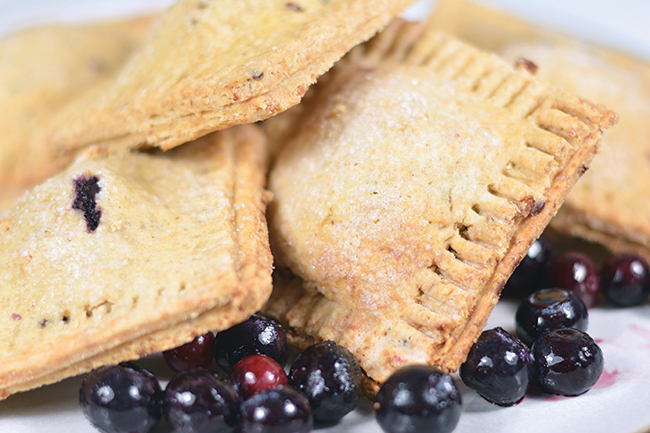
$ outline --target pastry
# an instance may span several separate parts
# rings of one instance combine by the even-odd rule
[[[650,171],[647,166],[650,152],[650,73],[649,64],[614,50],[596,46],[556,32],[532,26],[522,20],[461,0],[442,0],[432,19],[434,25],[479,46],[492,50],[512,62],[524,58],[536,65],[539,77],[570,92],[607,105],[618,113],[620,121],[603,139],[602,153],[596,157],[590,169],[571,192],[551,226],[561,232],[604,245],[613,252],[635,251],[650,261],[650,202],[642,198],[650,196]]]
[[[239,124],[250,123],[270,117],[298,103],[307,88],[350,48],[369,38],[403,10],[413,0],[361,0],[239,1],[180,0],[161,16],[147,40],[133,58],[123,68],[117,78],[104,88],[84,95],[50,120],[50,132],[40,139],[61,153],[100,142],[119,147],[157,147],[168,149],[216,130]]]
[[[558,209],[573,184],[588,167],[603,131],[616,122],[616,113],[547,85],[524,69],[516,70],[496,57],[428,27],[398,20],[380,35],[349,53],[316,87],[294,138],[281,150],[270,172],[269,187],[275,197],[269,206],[270,239],[278,267],[286,267],[300,280],[279,281],[287,271],[278,274],[278,283],[265,312],[281,320],[292,333],[294,342],[302,346],[318,340],[332,340],[350,349],[372,381],[368,382],[370,394],[396,368],[407,363],[429,363],[447,372],[456,371],[483,328],[507,278]]]
[[[41,184],[21,198],[12,209],[0,217],[0,312],[0,397],[49,383],[104,365],[134,359],[153,352],[173,348],[209,330],[222,330],[246,319],[263,305],[271,293],[271,258],[264,212],[268,197],[264,189],[266,166],[266,140],[257,126],[245,125],[210,135],[169,152],[119,153],[100,147],[90,148],[67,169]]]
[[[0,128],[3,132],[0,147],[0,212],[9,208],[22,193],[56,173],[73,159],[73,155],[56,155],[45,146],[40,146],[34,138],[49,116],[74,97],[112,76],[144,38],[154,18],[150,17],[141,17],[125,21],[81,26],[49,26],[25,30],[0,39]]]

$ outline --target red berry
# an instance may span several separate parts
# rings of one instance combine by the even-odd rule
[[[548,274],[550,286],[560,288],[568,291],[583,301],[588,308],[595,306],[597,303],[600,286],[600,277],[596,266],[592,259],[586,255],[578,252],[566,252],[553,261]]]
[[[242,396],[245,399],[265,389],[269,389],[288,384],[288,378],[282,366],[276,360],[264,355],[251,355],[242,359],[233,366],[229,378],[237,385]]]
[[[214,338],[213,333],[209,332],[198,336],[192,341],[173,349],[163,352],[163,355],[167,363],[174,371],[179,372],[197,368],[208,368],[212,361],[212,355],[211,350]]]

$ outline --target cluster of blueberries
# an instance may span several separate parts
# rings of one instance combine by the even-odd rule
[[[288,361],[289,349],[285,332],[276,321],[254,314],[248,320],[216,335],[207,333],[182,346],[163,353],[166,362],[176,372],[163,391],[153,374],[130,363],[99,368],[88,374],[83,380],[80,391],[80,403],[85,415],[96,428],[105,433],[149,433],[164,417],[175,431],[180,433],[291,432],[299,433],[312,431],[313,425],[334,423],[356,407],[362,393],[362,371],[356,360],[348,350],[331,342],[323,342],[312,345],[296,356],[287,375],[284,368]],[[221,372],[208,369],[214,358]]]
[[[184,345],[163,354],[168,365],[177,372],[162,391],[155,375],[132,364],[99,368],[87,375],[80,390],[80,402],[85,415],[95,427],[106,433],[149,433],[164,416],[175,431],[183,433],[217,432],[222,433],[301,433],[311,431],[314,425],[332,425],[355,408],[362,394],[362,370],[350,352],[332,342],[316,343],[296,356],[287,375],[284,369],[290,355],[285,332],[276,321],[254,314],[246,321],[216,335],[207,333]],[[500,406],[511,406],[521,402],[533,383],[549,394],[576,396],[588,391],[597,381],[603,369],[603,352],[587,333],[588,308],[604,302],[620,307],[644,304],[650,293],[650,267],[640,256],[633,254],[612,255],[598,271],[592,260],[584,254],[571,251],[554,258],[550,243],[542,236],[532,246],[504,289],[503,296],[524,298],[516,312],[516,337],[500,327],[484,331],[472,347],[459,372],[463,382],[488,401]],[[386,433],[416,432],[449,433],[456,428],[462,409],[461,394],[453,377],[426,365],[409,365],[394,372],[382,385],[374,401],[376,420]],[[222,372],[207,369],[214,359]]]

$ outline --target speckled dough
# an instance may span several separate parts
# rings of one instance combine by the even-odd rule
[[[30,29],[0,39],[0,129],[2,133],[0,140],[0,212],[7,210],[22,193],[56,173],[74,159],[72,154],[62,155],[55,154],[54,150],[33,138],[41,134],[47,119],[73,98],[90,88],[112,77],[132,52],[144,39],[154,18],[143,17],[121,22],[95,24],[83,26],[52,26]]]
[[[210,132],[238,124],[250,123],[270,117],[298,103],[308,87],[350,48],[369,38],[409,5],[413,0],[220,0],[180,0],[165,13],[155,25],[148,40],[115,80],[103,89],[87,94],[50,122],[52,132],[41,139],[62,152],[100,142],[126,147],[155,146],[168,149]]]
[[[482,47],[496,51],[510,61],[523,57],[538,65],[537,75],[552,84],[594,101],[605,104],[616,111],[620,118],[619,123],[603,137],[602,153],[596,157],[590,169],[573,189],[551,226],[563,232],[605,245],[614,252],[635,251],[650,261],[650,200],[650,161],[650,65],[617,52],[580,41],[570,37],[532,26],[518,19],[460,0],[442,1],[433,19],[436,25]]]
[[[602,132],[616,121],[615,113],[555,89],[524,71],[514,71],[499,59],[442,34],[415,24],[397,21],[384,33],[354,51],[333,69],[322,87],[318,84],[296,137],[280,153],[269,177],[274,198],[269,207],[271,241],[278,264],[288,266],[304,283],[280,285],[265,311],[281,319],[293,331],[296,342],[332,339],[352,350],[371,379],[381,383],[396,367],[413,362],[426,362],[449,372],[456,370],[481,331],[506,279],[559,207],[568,191],[592,159]]]
[[[208,330],[224,329],[247,318],[264,304],[271,291],[271,259],[264,213],[267,198],[264,188],[266,167],[266,142],[258,127],[248,125],[216,133],[166,153],[116,153],[92,147],[69,168],[39,186],[18,201],[17,205],[0,219],[0,312],[0,397],[67,377],[107,363],[115,363],[179,345]],[[82,208],[92,208],[90,199],[79,210],[75,205],[75,180],[97,178],[94,213],[100,212],[98,228],[89,227]]]

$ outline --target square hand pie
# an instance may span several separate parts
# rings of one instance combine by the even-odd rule
[[[180,0],[161,16],[144,44],[115,80],[101,90],[88,93],[51,120],[40,139],[62,152],[100,142],[129,147],[154,146],[168,149],[216,130],[239,124],[256,122],[276,114],[298,103],[307,88],[350,48],[368,39],[414,0],[220,0]]]
[[[419,35],[420,25],[398,21],[384,33],[348,54],[315,89],[296,137],[281,150],[270,173],[269,187],[275,196],[269,207],[270,239],[277,261],[302,279],[302,283],[279,284],[264,311],[284,321],[300,345],[319,340],[333,340],[353,351],[369,377],[380,383],[396,368],[406,363],[425,362],[448,372],[456,370],[483,328],[507,278],[558,209],[565,195],[593,158],[602,132],[617,120],[614,113],[549,86],[524,70],[515,71],[497,58],[429,28]]]
[[[0,212],[8,209],[21,194],[59,171],[74,158],[70,155],[55,155],[50,149],[40,145],[33,137],[49,116],[75,96],[113,76],[131,53],[144,40],[154,17],[142,17],[126,21],[82,26],[50,26],[25,30],[0,39],[0,128],[3,132],[0,141]]]
[[[572,93],[607,105],[618,113],[620,121],[603,139],[602,153],[596,157],[590,169],[577,184],[550,225],[557,230],[605,245],[614,252],[635,251],[650,261],[650,187],[650,65],[610,49],[599,47],[551,31],[533,27],[519,20],[468,2],[452,0],[440,2],[439,8],[432,18],[433,24],[479,46],[496,51],[503,57],[512,61],[523,57],[538,66],[537,76]]]
[[[222,330],[258,311],[270,295],[272,262],[264,213],[268,193],[264,189],[267,160],[265,139],[258,126],[246,125],[215,133],[169,152],[117,153],[100,148],[91,148],[66,170],[35,188],[19,200],[14,208],[0,218],[0,340],[0,398],[106,364],[135,359],[152,352],[173,348],[209,330]]]

